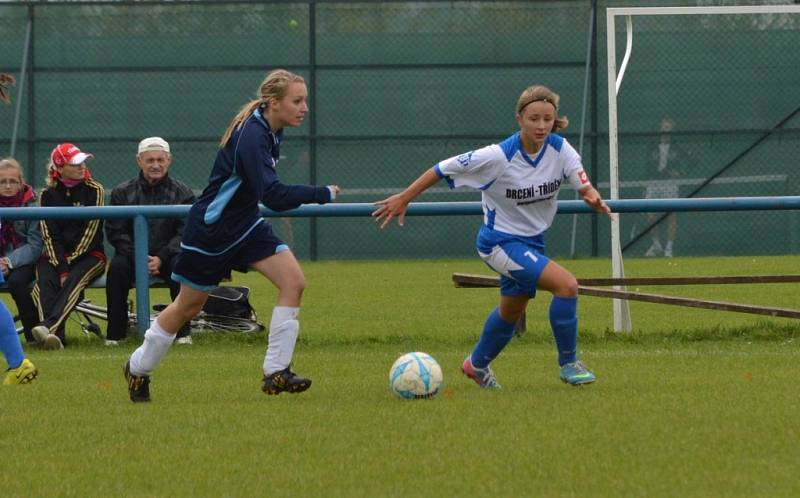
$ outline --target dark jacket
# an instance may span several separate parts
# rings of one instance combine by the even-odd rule
[[[103,235],[103,219],[85,220],[66,219],[62,220],[50,219],[40,222],[45,255],[60,275],[69,272],[69,264],[78,257],[91,253],[104,260]],[[93,179],[87,179],[73,187],[69,188],[59,181],[54,187],[49,187],[41,193],[40,205],[44,207],[104,206],[104,190],[102,185]]]
[[[167,176],[153,187],[146,181],[141,171],[138,176],[119,185],[112,190],[110,205],[164,205],[193,204],[195,200],[194,194],[188,186]],[[148,250],[150,256],[158,256],[164,263],[178,254],[185,221],[181,218],[148,218],[149,239]],[[118,255],[134,256],[133,230],[133,219],[109,219],[106,223],[106,235],[108,240],[114,247]]]
[[[274,133],[262,115],[260,109],[256,109],[231,136],[226,145],[218,151],[210,176],[208,185],[192,208],[187,219],[183,247],[209,254],[218,254],[226,251],[239,242],[262,221],[258,202],[277,212],[295,208],[302,204],[313,203],[323,204],[331,201],[331,191],[324,186],[292,185],[281,183],[275,168],[280,156],[279,148],[282,137],[282,129]]]

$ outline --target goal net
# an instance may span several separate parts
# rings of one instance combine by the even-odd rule
[[[778,195],[796,195],[798,184],[792,172],[800,145],[800,101],[796,90],[800,75],[800,5],[773,4],[760,6],[607,8],[607,55],[609,145],[609,183],[611,199],[636,198],[719,197]],[[614,277],[624,277],[623,257],[666,257],[682,255],[748,254],[748,250],[763,252],[765,236],[777,241],[776,253],[792,251],[792,226],[797,224],[797,213],[788,213],[795,221],[755,213],[732,216],[728,214],[645,213],[619,215],[611,225],[612,272]],[[613,304],[614,328],[618,331],[631,331],[632,325],[627,301],[616,299]]]

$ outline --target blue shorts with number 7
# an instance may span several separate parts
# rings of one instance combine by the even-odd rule
[[[478,253],[485,263],[500,275],[501,295],[506,296],[519,296],[526,295],[531,298],[535,297],[537,284],[541,274],[550,261],[544,254],[544,241],[542,235],[531,237],[518,236],[495,231],[483,226],[479,232],[477,239]]]

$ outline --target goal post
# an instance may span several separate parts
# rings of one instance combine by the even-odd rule
[[[634,18],[645,16],[673,16],[696,15],[718,16],[737,15],[800,14],[800,5],[783,5],[734,6],[664,7],[630,7],[610,8],[606,9],[607,33],[607,76],[609,135],[609,172],[610,200],[620,199],[620,182],[618,110],[617,99],[620,92],[627,67],[634,54]],[[611,240],[612,276],[616,278],[625,277],[621,239],[621,216],[617,215],[611,222],[610,236]],[[613,299],[613,329],[618,332],[628,332],[632,330],[632,325],[628,300]],[[616,24],[619,17],[624,17],[626,35],[625,50],[621,65],[617,66],[617,33]],[[616,290],[624,290],[623,286],[615,286]]]

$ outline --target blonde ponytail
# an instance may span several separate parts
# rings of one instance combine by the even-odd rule
[[[296,82],[304,83],[304,79],[300,76],[283,69],[277,69],[268,74],[259,87],[257,94],[258,98],[250,101],[242,107],[230,123],[220,141],[220,148],[226,145],[234,131],[240,129],[243,124],[254,111],[259,107],[265,108],[271,99],[279,100],[284,97],[290,84]]]

